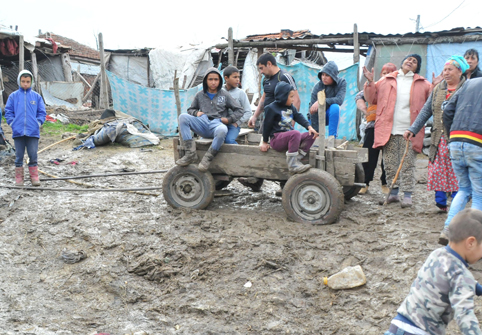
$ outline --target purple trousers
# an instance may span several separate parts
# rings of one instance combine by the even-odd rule
[[[307,153],[315,141],[313,138],[308,132],[301,133],[295,129],[290,131],[282,132],[275,133],[270,142],[270,146],[275,150],[279,152],[283,152],[287,151],[291,153],[297,152],[299,148],[300,149]]]

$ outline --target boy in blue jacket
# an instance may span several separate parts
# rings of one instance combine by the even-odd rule
[[[298,112],[296,108],[293,104],[295,93],[294,87],[285,82],[279,82],[274,90],[275,101],[265,107],[265,118],[263,126],[263,141],[260,145],[260,150],[266,152],[270,147],[279,152],[287,151],[286,153],[289,172],[293,174],[302,173],[311,168],[310,164],[305,165],[300,161],[308,152],[315,140],[319,135],[302,114]],[[309,132],[301,133],[293,128],[293,120],[306,128]]]
[[[17,81],[19,86],[18,90],[10,94],[5,109],[5,116],[7,123],[12,129],[12,135],[16,152],[15,167],[15,182],[17,186],[24,186],[24,175],[23,160],[26,148],[29,159],[28,165],[31,181],[33,186],[40,186],[37,163],[37,157],[38,145],[40,134],[40,127],[45,122],[46,116],[46,112],[45,105],[41,96],[31,88],[34,86],[32,73],[28,70],[24,70],[19,73]]]

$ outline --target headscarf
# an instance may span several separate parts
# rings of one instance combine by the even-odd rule
[[[420,71],[422,62],[421,56],[417,54],[409,54],[402,60],[401,65],[403,65],[403,63],[407,58],[412,57],[417,59],[417,68],[415,72],[417,75]]]
[[[454,55],[453,57],[452,55],[444,65],[451,64],[457,68],[457,69],[461,70],[462,74],[464,74],[470,67],[464,57],[458,55]]]

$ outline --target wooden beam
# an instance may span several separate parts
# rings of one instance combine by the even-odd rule
[[[379,38],[372,38],[367,40],[366,43],[368,45],[372,43],[377,44],[391,45],[395,44],[399,45],[404,44],[428,44],[451,43],[462,43],[466,42],[482,40],[482,37],[479,35],[464,35],[462,36],[443,36],[423,38],[417,38],[395,37],[391,38],[387,37]]]
[[[88,87],[89,87],[89,89],[92,87],[88,82],[81,74],[79,70],[76,71],[76,72],[78,76],[84,84]]]
[[[296,40],[294,39],[287,40],[265,41],[238,42],[233,42],[233,47],[262,47],[267,48],[293,46],[298,45],[302,46],[318,44],[345,43],[349,45],[353,45],[353,38],[351,35],[350,37],[330,38],[325,38]],[[218,49],[223,49],[228,47],[228,44],[218,44],[214,46]]]
[[[233,35],[233,30],[231,26],[228,30],[228,65],[233,65],[234,63],[234,54]]]
[[[318,111],[319,133],[319,139],[318,143],[319,143],[318,153],[316,161],[316,167],[325,170],[324,162],[325,158],[325,131],[326,125],[325,127],[326,109],[326,95],[324,90],[318,92],[317,96],[318,102]]]
[[[37,60],[35,52],[31,52],[30,54],[31,58],[33,75],[33,79],[35,84],[35,89],[38,93],[39,92],[40,84],[38,80],[38,69]]]
[[[25,36],[21,35],[19,37],[19,71],[21,71],[25,69],[24,60],[25,62],[24,51],[24,37]]]
[[[106,109],[109,107],[109,100],[108,89],[107,85],[106,68],[104,58],[104,48],[103,37],[102,33],[99,33],[98,37],[99,41],[99,48],[101,64],[100,80],[100,105],[99,107]]]
[[[355,65],[360,59],[360,50],[359,46],[358,33],[357,24],[354,24],[354,29],[353,38],[354,42],[353,43],[354,48],[353,59]]]

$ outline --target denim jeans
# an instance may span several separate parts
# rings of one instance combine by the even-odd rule
[[[14,138],[14,144],[16,153],[15,166],[18,167],[23,167],[23,161],[25,153],[25,148],[27,149],[27,153],[29,158],[28,166],[30,167],[37,166],[37,155],[39,138],[24,136]]]
[[[339,122],[340,114],[340,106],[337,104],[332,104],[326,111],[325,118],[326,116],[326,120],[325,122],[328,127],[328,135],[337,137],[338,126]],[[314,113],[316,114],[311,115],[311,123],[313,127],[316,131],[319,131],[319,126],[318,113]]]
[[[240,132],[241,128],[238,126],[234,126],[233,124],[229,124],[228,126],[227,124],[228,131],[225,139],[225,143],[228,144],[239,144],[235,141],[238,136]]]
[[[212,147],[214,150],[218,151],[221,147],[225,140],[228,130],[227,126],[222,123],[220,119],[209,120],[208,116],[205,114],[199,117],[197,117],[187,114],[181,114],[179,117],[179,126],[181,135],[184,140],[192,140],[191,130],[197,134],[205,138],[213,138]]]
[[[464,209],[471,196],[472,198],[472,208],[482,210],[482,147],[466,142],[449,142],[450,157],[452,162],[452,166],[457,177],[459,190],[452,202],[450,208],[445,225],[448,226],[453,217],[459,212]]]

